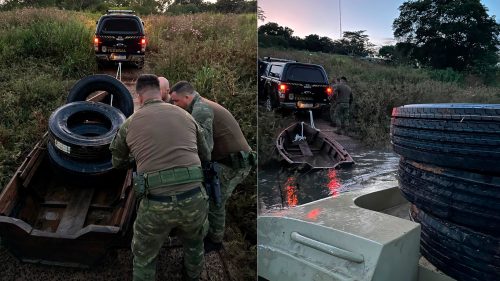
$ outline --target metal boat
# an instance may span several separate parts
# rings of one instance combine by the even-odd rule
[[[299,122],[292,125],[283,130],[279,135],[276,141],[276,146],[280,155],[289,163],[294,164],[305,164],[314,169],[327,168],[333,168],[347,166],[355,164],[352,158],[342,145],[335,140],[314,127],[303,122]]]
[[[258,238],[258,273],[260,280],[281,281],[322,280],[425,281],[450,281],[455,280],[438,271],[419,256],[421,225],[409,220],[409,204],[400,193],[399,189],[395,187],[374,187],[345,193],[335,198],[330,197],[295,207],[259,216],[257,220]]]

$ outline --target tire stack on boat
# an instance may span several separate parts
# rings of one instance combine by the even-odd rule
[[[70,91],[65,105],[55,110],[49,118],[49,138],[47,146],[49,158],[56,171],[61,173],[73,182],[84,184],[97,180],[101,180],[103,176],[109,176],[113,170],[109,148],[110,143],[124,120],[133,113],[133,101],[130,92],[120,81],[109,75],[92,75],[84,78],[77,82]],[[100,102],[86,101],[94,94],[104,92],[108,93]]]
[[[410,212],[413,219],[421,224],[421,251],[424,257],[439,269],[455,279],[471,281],[500,280],[500,105],[470,104],[423,104],[402,106],[393,109],[391,123],[391,140],[395,152],[401,155],[399,167],[399,186],[405,198],[413,204]]]

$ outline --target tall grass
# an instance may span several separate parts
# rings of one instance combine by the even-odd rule
[[[389,139],[390,115],[393,107],[409,104],[420,103],[500,103],[500,88],[482,85],[476,82],[469,84],[465,83],[465,79],[458,74],[447,71],[431,71],[423,69],[416,69],[400,66],[396,67],[371,63],[345,56],[320,53],[313,53],[301,51],[267,49],[259,48],[259,55],[292,59],[302,62],[321,64],[327,72],[329,79],[346,76],[349,84],[353,91],[354,99],[351,114],[354,133],[368,144],[387,143]],[[259,117],[259,132],[261,131],[260,126],[268,126],[268,122]],[[259,133],[259,147],[261,142]]]
[[[255,27],[256,23],[256,14],[251,14],[236,15],[206,14],[184,15],[174,17],[156,16],[144,17],[149,41],[148,49],[153,53],[146,58],[153,72],[166,77],[173,83],[182,80],[190,80],[201,95],[217,102],[230,110],[239,122],[251,146],[256,150],[256,128],[257,122],[255,110],[256,100],[256,64],[257,48]]]
[[[77,13],[65,12],[54,9],[23,9],[0,13],[0,187],[4,186],[24,157],[46,131],[48,117],[52,111],[63,103],[69,89],[76,79],[91,73],[95,70],[95,62],[91,47],[92,31],[89,19]]]

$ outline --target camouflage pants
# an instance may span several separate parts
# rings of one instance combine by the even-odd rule
[[[173,197],[173,202],[160,202],[151,200],[143,199],[140,203],[133,229],[132,251],[134,256],[133,265],[133,280],[155,280],[156,264],[157,256],[162,245],[172,229],[176,229],[178,237],[182,240],[184,255],[184,265],[187,275],[191,278],[199,278],[203,268],[203,259],[204,255],[203,240],[207,225],[208,197],[203,187],[200,192],[189,198],[178,201]]]
[[[219,243],[223,241],[225,226],[225,219],[226,215],[225,208],[226,203],[237,185],[243,181],[248,175],[251,169],[251,166],[239,169],[234,169],[231,167],[220,163],[221,170],[219,175],[221,188],[221,203],[220,207],[217,207],[213,200],[210,200],[208,217],[209,223],[209,228],[208,237],[214,242]]]
[[[348,127],[349,125],[349,103],[333,103],[330,108],[330,117],[332,122],[335,121],[336,125],[336,127],[340,129],[344,129]]]

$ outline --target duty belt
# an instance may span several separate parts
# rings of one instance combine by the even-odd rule
[[[146,197],[151,200],[168,203],[174,201],[174,196],[178,202],[179,201],[187,199],[200,192],[202,187],[197,187],[190,190],[186,191],[185,192],[173,195],[158,195],[148,194]]]
[[[203,172],[200,166],[189,167],[175,168],[153,172],[148,173],[144,174],[145,181],[147,188],[152,189],[159,187],[177,185],[189,183],[194,182],[203,182]]]
[[[256,155],[255,152],[251,151],[247,152],[241,151],[235,153],[231,153],[226,157],[216,161],[225,165],[235,168],[245,168],[251,166],[255,166],[257,161]]]

